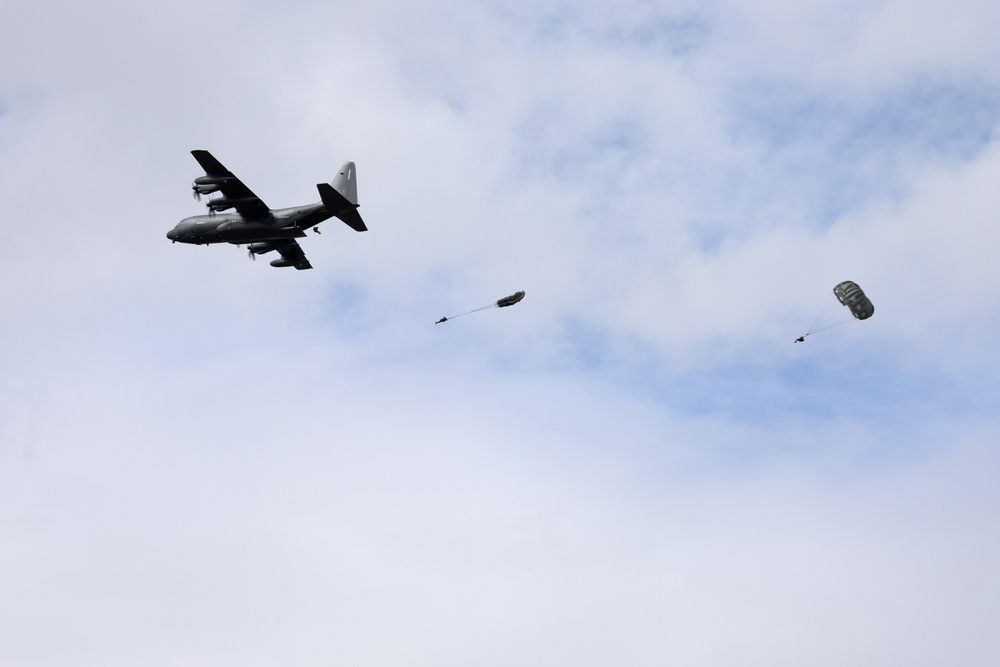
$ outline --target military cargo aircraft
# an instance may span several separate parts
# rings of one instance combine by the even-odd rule
[[[217,193],[221,196],[207,200],[208,214],[186,218],[167,233],[167,238],[174,242],[200,244],[228,243],[238,245],[248,244],[250,258],[276,250],[281,257],[270,262],[271,266],[280,267],[294,266],[298,270],[313,268],[295,239],[304,237],[310,227],[319,234],[318,224],[335,216],[359,233],[368,230],[358,212],[357,189],[355,163],[345,162],[332,182],[317,184],[321,202],[302,206],[272,210],[243,183],[206,150],[192,150],[192,154],[205,171],[205,175],[194,180],[192,187],[195,197]]]

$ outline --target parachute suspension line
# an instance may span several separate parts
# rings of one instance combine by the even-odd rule
[[[462,316],[481,311],[487,309],[497,307],[497,303],[493,303],[482,307],[474,309],[458,315],[450,316],[443,318],[438,323],[451,320]]]
[[[819,328],[820,329],[811,330],[807,335],[834,328],[851,322],[853,318],[848,318],[830,325]]]
[[[496,307],[496,303],[490,304],[455,316],[448,318],[453,319],[454,317],[458,317],[491,308]]]
[[[837,307],[841,305],[832,292],[828,297],[820,311],[813,321],[808,330],[797,342],[801,342],[807,336],[823,331],[840,326],[853,320],[853,315],[849,313],[845,318],[837,318],[838,314]]]
[[[807,336],[819,330],[822,330],[827,327],[824,327],[817,329],[821,324],[825,324],[825,319],[828,317],[831,306],[834,302],[836,296],[831,292],[820,311],[814,319],[805,335]]]

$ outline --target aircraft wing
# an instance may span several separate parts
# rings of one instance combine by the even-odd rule
[[[313,268],[300,246],[295,240],[291,239],[272,242],[282,258],[271,262],[272,266],[293,266],[298,270],[310,269]]]
[[[207,150],[191,150],[192,154],[206,172],[206,176],[212,179],[219,179],[218,192],[222,194],[222,199],[232,201],[232,207],[246,218],[256,218],[265,217],[270,211],[269,207],[258,197]]]

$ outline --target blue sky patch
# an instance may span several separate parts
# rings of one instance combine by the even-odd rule
[[[577,39],[608,49],[632,48],[669,57],[685,57],[700,51],[710,40],[713,26],[706,17],[694,11],[666,12],[643,3],[637,5],[619,7],[619,11],[609,12],[605,6],[599,5],[594,9],[567,3],[548,8],[524,5],[508,5],[498,9],[499,13],[514,24],[525,26],[542,42],[562,42]]]
[[[1000,87],[922,80],[869,96],[825,90],[820,91],[797,84],[767,82],[750,85],[736,91],[729,101],[730,134],[737,143],[756,147],[760,155],[758,182],[782,182],[787,193],[771,195],[796,199],[810,208],[813,216],[824,225],[875,198],[899,198],[906,194],[911,158],[962,161],[970,159],[987,146],[1000,117]]]

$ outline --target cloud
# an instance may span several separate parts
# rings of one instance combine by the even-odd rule
[[[925,3],[583,3],[434,3],[412,9],[384,1],[356,6],[231,1],[143,6],[35,4],[11,10],[0,39],[0,207],[6,235],[0,274],[0,528],[1,644],[17,664],[395,664],[704,663],[994,664],[997,439],[995,189],[998,174],[995,9],[971,0],[944,9]],[[334,223],[303,242],[315,270],[284,272],[246,260],[243,248],[170,245],[164,235],[178,220],[202,210],[189,197],[193,148],[209,149],[273,208],[307,202],[345,159],[357,162],[364,235]],[[857,280],[876,302],[876,316],[792,344],[842,279]],[[525,301],[434,327],[439,317],[476,308],[521,288]]]

